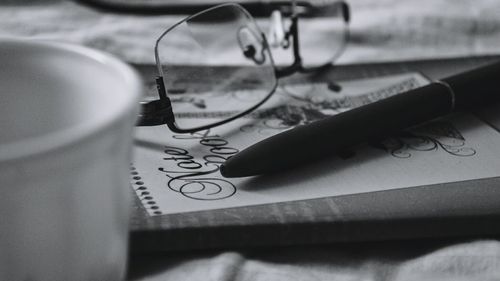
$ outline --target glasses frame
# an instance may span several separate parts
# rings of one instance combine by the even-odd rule
[[[157,67],[158,75],[155,80],[159,97],[160,99],[141,103],[141,112],[139,116],[139,120],[136,126],[146,126],[167,125],[170,130],[175,133],[192,133],[216,127],[232,121],[241,117],[255,110],[268,100],[275,92],[278,86],[279,79],[292,75],[298,72],[313,72],[323,70],[332,66],[334,61],[342,54],[347,45],[350,35],[349,29],[350,13],[350,9],[347,3],[341,0],[336,2],[340,7],[344,24],[344,39],[340,48],[332,59],[323,65],[310,68],[304,67],[300,53],[299,36],[299,15],[297,11],[297,1],[293,0],[290,18],[290,25],[285,34],[285,38],[288,42],[292,42],[293,62],[291,65],[280,68],[275,65],[273,60],[272,53],[265,34],[261,31],[252,15],[241,5],[236,3],[226,3],[214,6],[189,16],[178,22],[169,28],[160,35],[156,41],[155,46],[155,58]],[[248,18],[256,27],[262,38],[263,47],[269,52],[269,58],[275,74],[275,83],[269,93],[259,102],[248,109],[226,119],[211,124],[188,129],[179,128],[176,123],[170,99],[167,95],[164,80],[164,75],[158,52],[158,46],[163,37],[176,27],[190,20],[213,10],[230,6],[235,7],[245,14]],[[312,4],[303,4],[306,8]]]

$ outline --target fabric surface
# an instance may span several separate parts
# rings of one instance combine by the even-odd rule
[[[138,256],[131,259],[132,269],[130,276],[131,280],[163,280],[256,281],[271,280],[282,281],[309,280],[313,281],[332,280],[346,281],[357,280],[389,280],[393,281],[442,280],[458,281],[467,280],[500,280],[500,242],[491,240],[451,241],[410,241],[342,244],[266,249],[188,253],[178,253],[156,256]]]
[[[465,240],[434,240],[339,244],[281,248],[169,253],[150,256],[131,256],[129,280],[399,280],[500,280],[500,240],[496,238]],[[351,0],[353,18],[352,25],[352,37],[348,49],[340,61],[344,63],[469,55],[500,54],[500,2],[496,0],[416,0],[408,1],[386,0]],[[130,62],[150,63],[154,61],[153,46],[160,33],[181,17],[117,15],[95,11],[72,2],[53,0],[9,1],[0,1],[0,36],[8,36],[68,41],[104,50]]]

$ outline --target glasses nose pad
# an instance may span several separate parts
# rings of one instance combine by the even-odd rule
[[[244,56],[247,58],[251,58],[255,57],[256,53],[256,50],[254,46],[248,45],[250,46],[245,46],[243,52]]]
[[[270,19],[270,23],[268,33],[268,37],[269,45],[273,48],[284,47],[285,49],[288,45],[288,42],[287,42],[285,29],[281,12],[278,10],[274,10],[271,15]]]
[[[237,36],[238,43],[243,54],[246,58],[251,60],[258,65],[263,65],[266,61],[265,51],[263,43],[259,41],[258,37],[254,33],[249,27],[244,26],[239,29]]]

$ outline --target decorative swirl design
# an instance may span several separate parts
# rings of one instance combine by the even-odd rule
[[[236,187],[230,182],[226,180],[218,178],[209,178],[199,177],[201,176],[213,173],[212,171],[208,172],[198,172],[177,176],[171,176],[162,168],[158,169],[166,174],[170,179],[167,184],[167,185],[171,190],[179,193],[186,197],[197,200],[218,200],[230,197],[236,193]]]
[[[253,124],[245,125],[240,128],[240,131],[247,132],[257,131],[260,135],[271,135],[281,131],[293,128],[299,125],[304,125],[324,118],[330,116],[325,114],[318,109],[310,105],[282,105],[279,106],[260,111],[258,112],[262,120]]]
[[[465,157],[473,156],[477,153],[475,149],[466,146],[466,140],[454,126],[449,122],[434,122],[425,127],[421,127],[411,132],[404,132],[394,137],[387,139],[380,144],[380,147],[387,151],[393,156],[399,158],[408,158],[412,156],[412,152],[421,151],[435,151],[440,148],[447,153],[454,156]]]
[[[243,132],[255,132],[255,131],[261,135],[266,136],[272,135],[277,133],[277,132],[286,130],[292,128],[293,126],[288,125],[284,124],[281,120],[277,119],[265,119],[260,122],[248,124],[240,127],[240,131]]]

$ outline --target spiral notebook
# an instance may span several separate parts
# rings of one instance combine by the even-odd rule
[[[302,244],[331,242],[499,233],[500,228],[490,223],[500,215],[499,193],[500,175],[497,168],[500,164],[494,148],[500,146],[499,119],[493,107],[478,113],[466,113],[441,119],[345,154],[334,160],[278,177],[259,177],[234,181],[222,178],[216,168],[223,155],[212,154],[215,143],[223,147],[225,152],[242,149],[254,142],[285,129],[282,125],[295,126],[311,120],[334,109],[340,111],[424,85],[434,79],[488,62],[495,58],[474,58],[341,66],[321,75],[296,77],[285,82],[274,100],[269,101],[261,110],[275,109],[269,119],[242,119],[220,129],[188,135],[175,135],[165,127],[138,128],[130,181],[134,190],[135,206],[132,221],[131,245],[133,251],[158,251],[203,248]],[[333,78],[340,84],[347,96],[331,98],[322,97]],[[214,168],[213,172],[200,177],[189,167],[179,164],[183,158],[191,161],[193,165],[205,160],[203,169]],[[136,66],[151,86],[154,70],[152,66]],[[303,103],[293,103],[290,99],[308,100],[305,107]]]

